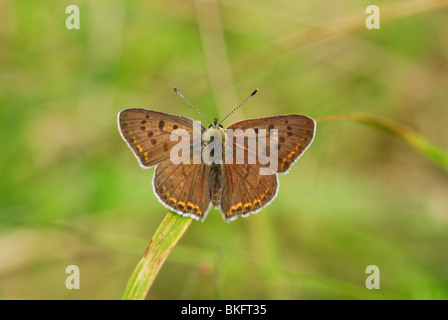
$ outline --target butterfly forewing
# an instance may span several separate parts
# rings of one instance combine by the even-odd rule
[[[275,128],[278,134],[277,139],[273,142],[276,144],[273,149],[277,152],[278,162],[278,168],[275,172],[282,173],[287,172],[291,166],[304,152],[313,140],[315,132],[315,121],[311,118],[301,115],[286,115],[241,121],[230,126],[229,129],[242,129],[243,132],[248,129],[253,129],[257,136],[257,140],[262,138],[259,135],[261,129],[266,130],[266,153],[269,154],[270,146],[270,131]],[[244,149],[248,159],[251,153],[256,151],[249,149],[247,139],[245,144],[238,144],[234,139],[235,148]],[[259,157],[260,154],[257,146],[257,156]]]
[[[142,109],[126,109],[119,113],[118,118],[119,129],[122,136],[136,156],[141,166],[145,168],[149,168],[154,166],[161,162],[170,158],[170,153],[171,149],[178,141],[170,141],[170,136],[173,130],[179,129],[183,129],[187,130],[191,138],[193,133],[193,120],[188,118],[173,115],[159,112]],[[206,129],[201,127],[202,131]]]

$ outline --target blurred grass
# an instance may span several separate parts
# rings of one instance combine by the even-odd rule
[[[4,1],[0,3],[0,299],[119,299],[132,271],[166,212],[153,196],[150,181],[153,171],[141,171],[116,129],[116,113],[127,107],[142,107],[200,119],[171,91],[174,85],[209,118],[226,113],[257,86],[261,91],[227,125],[240,119],[291,113],[305,114],[317,118],[335,114],[366,113],[401,123],[440,147],[448,150],[447,117],[448,87],[447,1],[379,1],[375,4],[398,19],[385,16],[379,31],[364,30],[365,5],[356,0],[345,0],[335,5],[322,2],[227,1],[218,3],[207,1],[133,2],[125,1],[77,1],[81,11],[81,30],[65,30],[65,4],[55,1]],[[214,209],[203,224],[194,222],[170,256],[153,285],[149,299],[240,299],[316,299],[320,298],[377,299],[448,299],[448,236],[448,181],[446,173],[397,139],[354,123],[338,121],[319,124],[315,142],[289,174],[280,178],[279,198],[259,214],[226,225]],[[81,290],[71,292],[65,288],[65,266],[76,263],[81,269]],[[376,263],[381,269],[381,291],[365,290],[366,266]],[[342,31],[323,38],[309,38],[320,25]]]
[[[417,151],[420,152],[431,160],[442,169],[448,173],[448,152],[442,149],[424,137],[413,131],[409,128],[397,122],[381,117],[364,114],[345,114],[339,115],[332,115],[316,118],[316,122],[321,122],[339,120],[350,120],[365,124],[386,132],[406,142]]]

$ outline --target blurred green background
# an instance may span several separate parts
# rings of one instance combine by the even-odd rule
[[[22,1],[4,0],[0,2],[0,299],[119,299],[134,268],[167,211],[152,194],[151,182],[153,170],[142,170],[117,131],[116,116],[119,111],[132,106],[167,112],[202,120],[199,115],[172,91],[174,85],[209,118],[224,116],[257,87],[261,91],[224,125],[243,119],[293,113],[315,117],[356,112],[382,116],[402,123],[448,150],[448,47],[447,36],[448,1],[374,1],[345,0],[332,3],[325,1],[220,1],[212,0],[180,1]],[[213,208],[204,223],[194,222],[167,260],[149,294],[149,299],[448,299],[448,174],[409,145],[390,135],[358,123],[347,121],[319,122],[314,143],[287,175],[280,175],[280,191],[276,201],[256,215],[227,224]],[[374,3],[381,9],[381,30],[367,30],[365,8]],[[67,290],[65,268],[73,264],[80,267],[81,290]],[[65,29],[66,7],[73,4],[80,6],[80,30]],[[379,266],[381,290],[366,290],[366,266]]]

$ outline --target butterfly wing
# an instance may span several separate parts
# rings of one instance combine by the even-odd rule
[[[173,130],[180,129],[186,129],[191,138],[193,135],[193,120],[188,118],[150,110],[133,108],[121,111],[118,115],[118,125],[121,135],[133,152],[142,168],[150,168],[170,158],[170,151],[172,147],[178,143],[178,141],[170,141],[170,137]],[[201,131],[206,130],[201,125]]]
[[[265,118],[253,119],[238,122],[230,126],[229,129],[242,129],[243,132],[248,129],[254,129],[258,140],[258,130],[265,129],[267,133],[266,142],[266,149],[270,151],[270,137],[269,132],[272,128],[278,130],[278,137],[274,142],[277,146],[273,149],[277,151],[278,161],[278,166],[277,173],[286,173],[297,160],[306,150],[312,142],[314,138],[316,125],[315,121],[309,117],[301,115],[284,115],[280,116],[270,117]],[[234,148],[243,148],[246,154],[251,152],[246,144],[238,144],[234,139]]]
[[[277,175],[259,175],[260,164],[225,164],[222,166],[224,183],[223,185],[221,203],[221,208],[224,219],[228,222],[234,220],[240,215],[245,217],[252,213],[256,213],[275,199],[278,189],[278,182]]]
[[[168,159],[159,164],[156,168],[153,180],[153,184],[154,192],[161,203],[171,210],[177,213],[185,216],[189,216],[198,220],[204,220],[210,208],[210,194],[209,181],[210,167],[204,163],[198,164],[174,164]]]
[[[253,164],[237,164],[235,154],[233,164],[222,164],[224,186],[222,192],[221,208],[226,222],[236,219],[239,215],[246,216],[250,213],[255,213],[275,199],[279,185],[276,173],[286,173],[313,141],[315,133],[315,121],[309,117],[298,115],[287,115],[241,121],[236,123],[228,128],[233,130],[241,129],[240,133],[234,130],[233,150],[243,149],[246,163],[252,153],[257,151],[248,147],[250,138],[238,140],[238,134],[242,134],[248,129],[253,129],[258,141],[260,129],[266,129],[266,149],[270,150],[270,139],[269,130],[278,129],[278,137],[272,142],[276,144],[273,149],[278,161],[278,166],[276,170],[271,170],[272,174],[266,175],[260,175],[260,169],[269,167],[266,161],[259,161],[258,154],[256,156],[257,161]]]
[[[127,109],[120,112],[118,116],[118,124],[121,135],[133,152],[142,168],[156,167],[153,179],[153,187],[155,195],[162,204],[174,212],[197,219],[204,219],[210,206],[209,173],[211,169],[205,164],[175,164],[171,161],[170,154],[171,149],[178,141],[171,141],[170,137],[173,130],[184,129],[189,133],[190,141],[190,150],[193,148],[193,120],[188,118],[173,115],[165,113],[141,109]],[[202,125],[200,134],[206,129]],[[191,163],[193,154],[190,152],[190,162]]]

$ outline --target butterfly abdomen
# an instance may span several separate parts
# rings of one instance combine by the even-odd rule
[[[223,183],[222,170],[221,165],[217,164],[213,164],[210,168],[210,178],[209,176],[210,194],[211,200],[215,208],[219,207],[221,203],[222,193]]]

